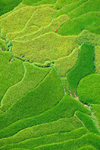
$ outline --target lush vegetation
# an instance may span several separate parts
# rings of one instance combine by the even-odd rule
[[[100,4],[99,0],[21,0],[13,1],[15,0],[1,0],[0,3],[0,150],[100,150],[100,80],[100,14]]]

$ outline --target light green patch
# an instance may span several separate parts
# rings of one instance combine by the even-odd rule
[[[24,36],[30,33],[32,33],[38,30],[40,28],[36,26],[31,26],[29,27],[25,27],[21,32],[17,32],[9,33],[7,34],[7,38],[8,40],[12,40],[18,37]]]
[[[57,12],[53,9],[48,7],[49,8],[45,8],[37,9],[37,10],[33,15],[27,25],[27,26],[31,26],[36,25],[34,26],[42,27],[46,26],[51,22],[53,14],[55,13],[53,12]]]
[[[24,41],[28,41],[33,39],[39,36],[49,32],[56,32],[57,29],[65,22],[69,20],[69,17],[66,15],[62,15],[57,18],[53,19],[49,25],[45,27],[40,28],[37,32],[29,34],[20,38],[16,38],[16,40]]]
[[[8,47],[5,40],[0,39],[0,50],[5,51],[9,50],[8,49]]]
[[[55,61],[54,60],[54,65],[55,67],[58,71],[60,75],[61,76],[65,76],[68,71],[71,70],[74,65],[75,65],[78,58],[78,51],[79,51],[77,47],[76,50],[75,48],[69,56],[66,56]]]
[[[70,94],[71,92],[70,93],[68,82],[66,77],[61,77],[61,80],[64,88],[65,94]]]
[[[74,48],[78,47],[78,45],[76,41],[77,36],[68,36],[64,37],[52,32],[48,33],[47,33],[30,41],[12,41],[13,46],[12,50],[15,56],[18,57],[19,57],[24,54],[26,56],[22,59],[27,59],[31,62],[43,64],[46,62],[44,61],[49,61],[56,60],[62,57],[67,56],[71,53]]]
[[[5,38],[6,34],[8,33],[21,31],[24,27],[25,25],[32,15],[36,8],[29,6],[27,6],[27,7],[19,9],[20,10],[15,11],[3,19],[2,19],[0,23],[1,33],[1,37]]]
[[[87,30],[83,30],[79,35],[77,41],[79,45],[83,44],[84,43],[92,44],[96,46],[99,45],[100,45],[100,35],[93,33],[92,33]]]

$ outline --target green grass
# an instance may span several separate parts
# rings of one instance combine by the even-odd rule
[[[5,0],[1,0],[0,3],[0,16],[3,15],[3,14],[8,12],[12,10],[12,8],[13,10],[15,6],[16,7],[20,2],[21,4],[22,0],[12,1],[14,0],[8,0],[10,1]]]
[[[13,144],[18,143],[27,139],[40,137],[46,135],[52,134],[54,133],[65,132],[69,132],[73,130],[77,129],[83,126],[83,125],[80,120],[75,117],[71,117],[73,118],[62,118],[54,122],[48,123],[43,124],[27,128],[23,130],[22,130],[13,136],[11,137],[0,139],[0,147],[5,145],[8,144]]]
[[[75,18],[89,12],[96,11],[100,11],[100,1],[98,0],[93,1],[95,0],[88,0],[88,1],[84,3],[80,6],[78,7],[74,10],[68,13],[68,16],[71,18]]]
[[[8,33],[7,36],[8,40],[12,40],[18,37],[21,37],[26,35],[30,33],[36,32],[39,28],[40,27],[34,26],[29,26],[31,27],[26,27],[20,32]]]
[[[13,148],[22,148],[31,149],[33,148],[41,145],[54,143],[66,141],[71,139],[75,139],[79,138],[84,135],[88,133],[88,130],[86,128],[82,127],[77,129],[76,129],[72,131],[63,133],[56,133],[45,136],[40,137],[36,138],[32,138],[16,144],[6,145],[0,148],[0,150],[9,150]]]
[[[70,54],[74,48],[78,47],[78,45],[76,41],[76,36],[71,37],[73,36],[64,37],[52,32],[48,33],[47,33],[38,37],[33,40],[29,41],[15,41],[17,40],[12,41],[13,46],[12,50],[14,54],[16,57],[20,57],[23,54],[26,56],[22,59],[28,59],[36,64],[37,63],[44,64],[46,60],[47,61],[50,61],[55,60],[62,57],[66,56]]]
[[[66,14],[74,9],[79,6],[83,3],[87,1],[88,0],[81,0],[74,2],[70,4],[66,5],[63,7],[53,15],[53,18],[57,18],[59,16],[63,14]]]
[[[90,74],[92,75],[88,75],[88,76],[83,78],[79,83],[78,88],[78,94],[80,101],[82,101],[84,103],[89,104],[87,105],[94,104],[100,104],[100,91],[99,93],[100,85],[99,83],[100,79],[100,75],[98,74]]]
[[[100,46],[96,46],[95,49],[95,63],[96,73],[99,74],[100,74]]]
[[[75,48],[70,55],[66,56],[62,58],[58,58],[60,59],[54,61],[54,65],[55,67],[58,71],[60,75],[60,76],[64,77],[68,71],[72,69],[75,65],[77,61],[78,57],[78,53],[79,49],[77,48]]]
[[[24,41],[28,41],[33,39],[39,36],[49,32],[56,32],[56,31],[62,24],[68,20],[69,20],[69,17],[66,15],[63,15],[59,16],[59,17],[52,20],[49,25],[46,26],[41,28],[37,31],[34,33],[33,32],[24,36],[17,38],[15,39],[17,40]],[[11,38],[9,36],[8,34],[8,38]]]
[[[90,44],[83,44],[80,48],[78,61],[77,62],[75,66],[66,74],[67,80],[68,80],[69,88],[72,94],[74,95],[75,92],[77,95],[77,88],[78,84],[81,79],[89,74],[94,73],[95,73],[94,56],[95,58],[94,54],[95,56],[94,50],[94,46],[93,46]],[[80,99],[81,101],[81,98]]]
[[[51,8],[48,7],[46,8],[37,9],[37,12],[36,10],[27,24],[28,27],[31,26],[35,25],[39,27],[39,28],[42,27],[47,26],[52,20],[52,18],[53,14],[57,11]]]
[[[21,97],[16,101],[15,102],[4,114],[0,115],[0,129],[4,128],[5,127],[18,120],[22,119],[36,115],[37,115],[49,109],[58,103],[62,98],[64,94],[64,93],[61,81],[57,73],[53,68],[50,72],[40,84],[34,89],[29,91]],[[5,118],[7,119],[4,119]]]
[[[66,36],[64,35],[79,35],[77,34],[81,33],[82,30],[86,29],[90,31],[95,33],[100,32],[99,29],[95,30],[95,28],[99,26],[100,22],[100,12],[89,12],[87,13],[82,15],[78,17],[71,19],[62,25],[58,30],[58,34]]]
[[[90,32],[87,30],[83,30],[79,35],[77,40],[79,45],[80,45],[84,43],[92,44],[96,46],[100,45],[100,35],[95,34]]]
[[[92,107],[94,114],[96,117],[99,127],[100,127],[100,105],[94,104],[93,103]]]
[[[97,128],[94,122],[90,116],[79,111],[78,111],[75,113],[77,117],[81,120],[87,129],[91,132],[98,134],[100,133]]]
[[[25,73],[23,79],[18,84],[14,84],[16,85],[10,87],[7,91],[2,100],[1,110],[4,111],[5,111],[18,99],[29,91],[35,88],[45,77],[49,72],[50,70],[50,68],[41,68],[37,67],[32,64],[28,63],[30,62],[26,62],[24,63],[25,67]]]
[[[74,116],[75,111],[79,110],[80,111],[89,115],[90,113],[90,111],[85,107],[80,102],[75,100],[75,99],[70,96],[66,94],[59,103],[55,106],[39,115],[28,118],[23,119],[16,122],[1,130],[0,131],[0,138],[8,137],[13,135],[20,131],[20,130],[24,130],[22,129],[33,126],[40,124],[47,123],[58,120],[58,119],[67,117],[68,118],[72,117],[73,116]]]
[[[11,63],[8,61],[12,59],[12,56],[10,52],[2,51],[0,51],[0,103],[4,95],[10,86],[11,86],[19,82],[20,82],[23,77],[24,73],[24,67],[22,61],[21,61],[17,59],[16,59],[12,62]]]
[[[98,149],[100,149],[100,136],[95,135],[97,134],[89,133],[91,134],[87,134],[78,139],[75,140],[75,139],[59,143],[57,143],[45,145],[38,147],[34,148],[34,150],[67,150],[65,149],[70,150],[76,150],[81,147],[84,146],[91,145]]]

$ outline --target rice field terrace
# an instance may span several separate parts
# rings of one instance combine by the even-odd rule
[[[0,150],[100,150],[100,0],[0,0]]]

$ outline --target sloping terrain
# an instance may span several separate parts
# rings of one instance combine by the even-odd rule
[[[19,0],[15,2],[14,0],[2,0],[0,3],[0,150],[100,150],[100,1],[98,0],[92,1],[94,0]]]

